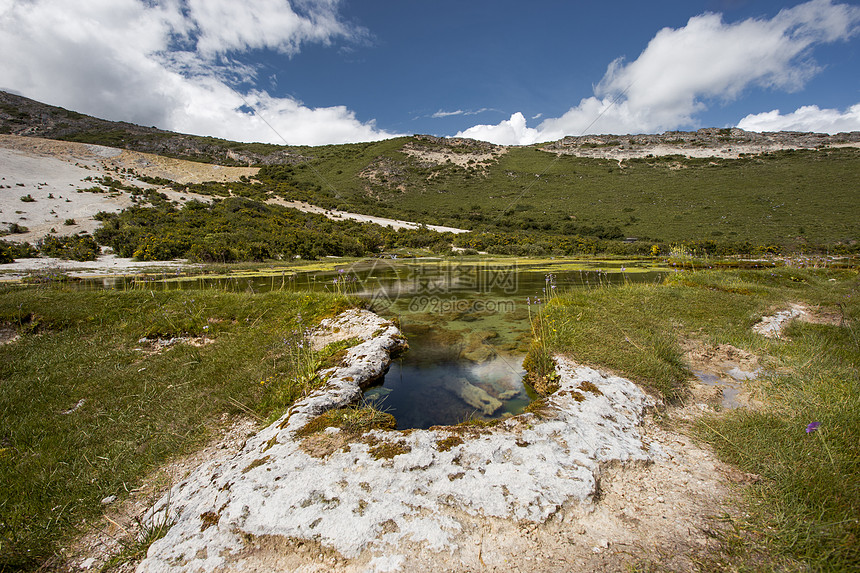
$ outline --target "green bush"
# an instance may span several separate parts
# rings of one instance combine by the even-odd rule
[[[48,235],[37,244],[40,253],[45,256],[78,261],[91,261],[96,259],[100,253],[99,245],[93,237],[87,234],[77,234],[69,236],[62,236]]]

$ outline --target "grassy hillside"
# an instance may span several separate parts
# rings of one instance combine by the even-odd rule
[[[619,162],[569,156],[558,158],[533,147],[512,148],[486,170],[446,164],[432,167],[420,166],[419,161],[400,152],[402,140],[392,140],[359,149],[333,148],[302,167],[292,168],[291,175],[296,183],[322,183],[321,195],[330,200],[334,196],[341,207],[433,223],[482,230],[522,230],[584,235],[637,237],[654,241],[726,240],[787,245],[846,242],[858,239],[857,205],[860,201],[860,151],[851,149],[789,151],[739,159],[688,159],[675,156]],[[388,180],[382,183],[359,176],[372,160],[387,159]]]
[[[617,160],[554,155],[553,145],[506,148],[469,140],[416,136],[369,143],[308,147],[237,143],[213,138],[190,136],[93,118],[0,92],[0,133],[21,133],[115,146],[223,164],[261,165],[258,181],[232,185],[232,193],[258,199],[271,194],[308,201],[321,206],[493,233],[490,244],[541,244],[545,252],[571,252],[564,246],[571,237],[616,241],[635,236],[645,243],[695,242],[712,252],[745,253],[806,250],[856,252],[860,227],[856,205],[860,204],[860,148],[830,147],[825,135],[820,147],[743,156],[739,159],[689,158],[680,155]],[[783,140],[809,146],[799,134],[779,134]],[[720,138],[720,146],[732,146],[732,134]],[[228,195],[227,187],[212,188],[214,194]]]

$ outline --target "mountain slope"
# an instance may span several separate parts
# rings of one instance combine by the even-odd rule
[[[0,92],[0,132],[88,142],[226,165],[262,166],[247,194],[305,201],[327,208],[467,229],[493,235],[474,243],[476,247],[543,242],[542,251],[570,251],[562,244],[575,237],[605,240],[639,239],[644,243],[696,242],[700,245],[728,245],[726,252],[747,252],[752,247],[804,250],[810,245],[856,245],[860,230],[856,209],[860,201],[860,132],[835,135],[792,133],[758,134],[735,129],[705,129],[694,132],[669,132],[659,135],[569,137],[554,143],[522,147],[505,147],[472,140],[417,136],[367,143],[306,147],[239,143],[102,120]],[[219,195],[235,193],[237,188],[214,184],[189,190]]]

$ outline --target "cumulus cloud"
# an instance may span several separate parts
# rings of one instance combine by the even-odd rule
[[[814,105],[800,107],[792,113],[782,114],[777,110],[756,114],[747,115],[738,123],[738,127],[750,131],[762,132],[767,131],[789,131],[818,132],[834,134],[841,132],[860,131],[860,103],[852,106],[843,112],[835,109],[822,109]]]
[[[327,0],[305,4],[308,13],[300,16],[286,0],[246,0],[240,3],[233,0],[188,0],[188,13],[197,33],[197,49],[199,53],[208,55],[222,53],[232,50],[260,49],[267,48],[291,55],[298,53],[301,44],[307,42],[319,42],[328,43],[332,38],[348,36],[353,32],[338,19],[336,0]]]
[[[496,125],[477,125],[460,132],[455,136],[488,141],[502,145],[526,145],[534,143],[540,140],[542,134],[538,129],[528,128],[526,124],[526,120],[522,113],[516,112],[507,120],[503,121]]]
[[[338,0],[255,0],[239,3],[229,0],[77,0],[0,0],[0,49],[4,62],[0,70],[0,84],[26,96],[108,119],[123,120],[180,131],[251,141],[284,143],[263,121],[242,111],[245,97],[290,144],[320,144],[383,139],[395,135],[377,129],[373,122],[361,122],[345,107],[310,108],[295,99],[274,97],[261,90],[238,95],[227,82],[254,80],[256,69],[237,63],[231,56],[251,49],[271,49],[292,56],[307,42],[328,43],[339,38],[360,37],[363,32],[340,22],[337,14]]]
[[[525,140],[550,141],[564,136],[591,133],[624,133],[657,132],[696,124],[695,115],[714,101],[731,101],[752,87],[793,91],[801,88],[819,69],[809,52],[815,45],[845,40],[856,33],[860,24],[860,7],[843,4],[833,4],[831,0],[814,0],[783,11],[770,19],[751,18],[737,23],[726,23],[719,14],[708,13],[691,18],[683,28],[660,30],[636,60],[627,63],[621,58],[612,62],[591,97],[585,98],[560,117],[546,119],[534,129],[521,126]],[[516,123],[513,118],[496,126],[476,126],[458,134],[501,143],[493,137],[508,137],[512,131],[505,125]]]

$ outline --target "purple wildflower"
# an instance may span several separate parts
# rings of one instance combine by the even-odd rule
[[[811,433],[815,431],[819,428],[820,424],[820,422],[811,422],[806,428],[806,433]]]

